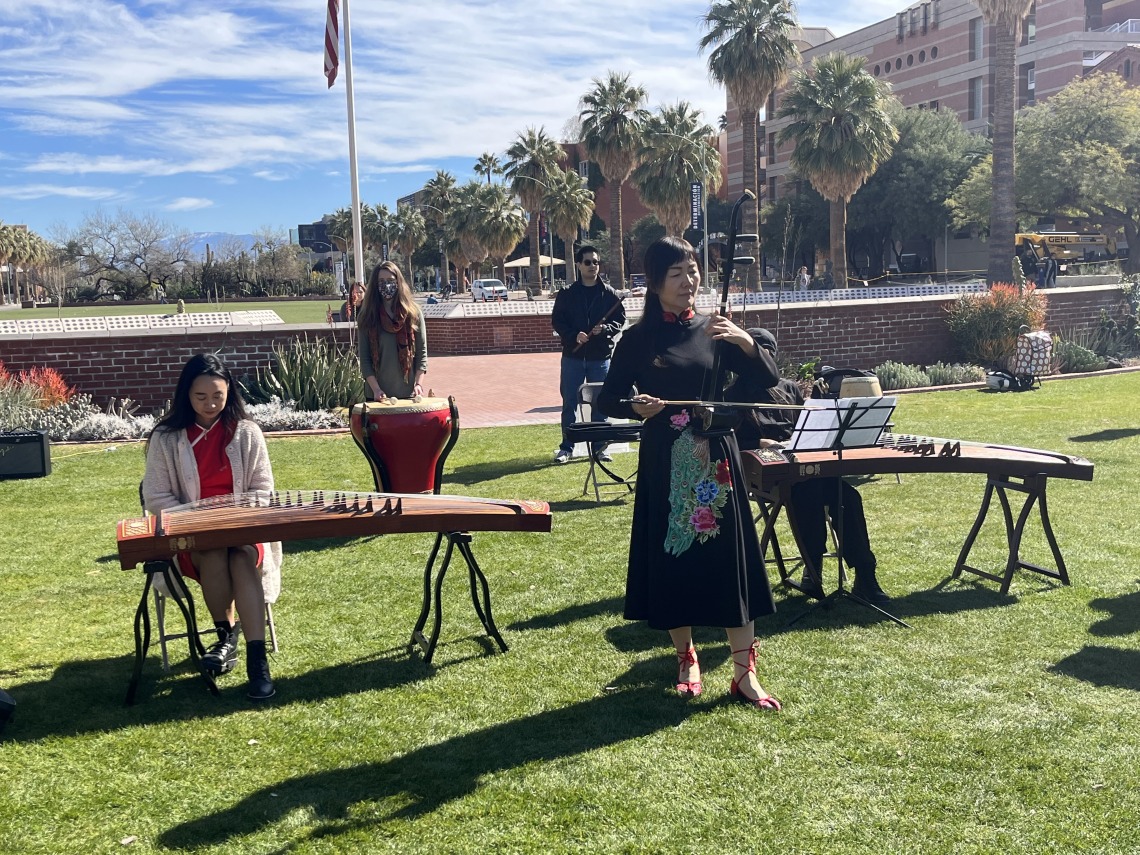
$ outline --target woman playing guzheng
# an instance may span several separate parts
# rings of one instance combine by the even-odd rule
[[[747,333],[726,317],[693,314],[700,277],[695,251],[686,241],[667,237],[653,243],[644,255],[648,290],[642,319],[626,331],[618,342],[598,403],[608,416],[643,419],[626,586],[625,617],[669,632],[680,663],[676,689],[683,698],[702,694],[701,670],[692,641],[692,625],[726,627],[734,668],[730,697],[759,709],[780,710],[780,703],[760,686],[756,674],[754,620],[775,610],[750,509],[737,446],[731,429],[704,430],[692,408],[665,402],[699,400],[705,379],[713,369],[716,347],[723,347],[722,363],[736,374],[754,374],[773,385],[779,377],[775,363]],[[634,386],[639,394],[628,399]]]
[[[221,360],[211,353],[192,356],[181,371],[169,412],[159,420],[147,441],[145,474],[142,487],[144,505],[149,513],[225,494],[273,490],[274,482],[264,438],[258,426],[247,417],[244,404],[230,373]],[[237,626],[234,621],[235,605],[245,643],[249,698],[259,701],[274,696],[265,643],[265,601],[274,602],[280,589],[281,543],[256,545],[179,553],[174,562],[183,575],[199,580],[205,602],[217,629],[218,641],[207,649],[201,666],[215,676],[231,671],[237,662]]]
[[[381,401],[388,397],[406,399],[423,395],[421,380],[427,369],[426,326],[421,312],[398,266],[388,260],[375,266],[370,277],[358,318],[358,349],[361,371],[367,385],[366,394],[369,399]]]

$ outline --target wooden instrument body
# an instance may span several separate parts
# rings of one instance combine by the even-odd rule
[[[816,477],[854,476],[919,473],[966,473],[1023,478],[1037,476],[1092,481],[1094,472],[1094,463],[1084,458],[1040,450],[993,445],[959,443],[953,440],[914,438],[886,434],[887,442],[874,447],[845,449],[841,457],[833,451],[782,452],[774,450],[744,451],[742,455],[746,478],[752,486],[767,491],[780,482],[794,482]],[[951,447],[954,453],[944,453]]]
[[[551,512],[546,502],[494,500],[452,496],[308,491],[266,493],[221,497],[159,512],[156,516],[127,519],[117,524],[118,550],[122,569],[131,569],[146,561],[171,558],[176,552],[219,548],[276,541],[392,534],[463,531],[551,531]]]
[[[398,400],[352,406],[350,417],[350,430],[355,441],[372,465],[378,490],[397,493],[430,493],[435,490],[440,458],[457,428],[449,401],[442,398],[425,398],[418,401]]]

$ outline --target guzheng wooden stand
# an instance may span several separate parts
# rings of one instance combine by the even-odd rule
[[[180,573],[176,571],[169,560],[145,561],[143,567],[146,577],[139,605],[136,611],[134,623],[135,647],[135,661],[126,697],[126,705],[133,705],[141,678],[145,657],[150,645],[151,629],[148,598],[156,575],[161,575],[180,610],[186,623],[190,657],[193,667],[201,676],[210,692],[218,697],[219,692],[214,678],[201,667],[201,659],[206,653],[197,630],[197,621],[193,599]]]
[[[1047,475],[1026,476],[1019,479],[1020,483],[1015,482],[1011,476],[996,475],[988,478],[980,510],[960,553],[952,575],[955,580],[966,572],[1000,583],[1000,593],[1007,595],[1016,569],[1024,569],[1060,581],[1064,586],[1071,583],[1049,520],[1046,498]],[[970,552],[983,525],[995,492],[1002,508],[1008,552],[1004,573],[1000,576],[974,567],[966,563]],[[1025,527],[1035,502],[1038,506],[1043,530],[1057,569],[1051,569],[1020,559],[1020,546]],[[1025,498],[1015,524],[1007,491],[1025,493]]]
[[[896,398],[841,399],[803,410],[788,445],[790,451],[809,448],[834,452],[837,467],[842,468],[844,449],[875,447],[894,410]],[[837,477],[835,506],[831,509],[834,523],[838,572],[836,589],[817,604],[810,606],[789,622],[788,627],[807,616],[815,608],[841,598],[847,598],[882,615],[899,625],[910,628],[909,624],[879,606],[860,597],[848,588],[843,546],[844,539],[843,520],[844,503],[841,477]],[[791,525],[799,543],[798,531],[791,502],[784,504]],[[800,545],[804,567],[810,567],[811,558]],[[814,569],[822,583],[822,566]]]

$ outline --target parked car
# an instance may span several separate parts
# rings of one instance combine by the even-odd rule
[[[473,301],[492,301],[508,299],[508,290],[505,284],[499,279],[476,279],[471,284],[471,293]]]

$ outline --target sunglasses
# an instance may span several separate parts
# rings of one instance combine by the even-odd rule
[[[580,261],[581,265],[595,267],[599,266],[600,262],[599,260],[587,260]]]

